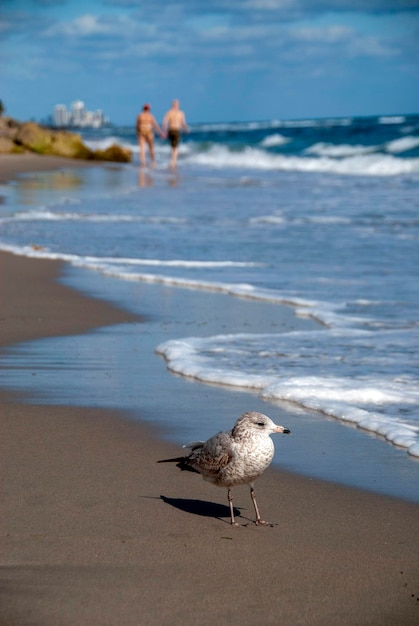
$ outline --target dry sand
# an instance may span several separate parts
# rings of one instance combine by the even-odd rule
[[[234,496],[242,527],[230,528],[226,494],[192,474],[178,472],[175,467],[156,464],[156,460],[180,451],[159,439],[155,430],[103,409],[30,405],[2,390],[1,431],[2,481],[0,625],[74,626],[159,625],[268,624],[290,626],[418,625],[419,621],[419,506],[270,469],[255,485],[263,517],[278,523],[274,528],[260,528],[252,525],[252,507],[247,488],[236,488]],[[1,332],[0,345],[45,336],[80,333],[96,326],[124,321],[140,325],[136,317],[56,283],[61,263],[26,259],[3,253],[0,257]]]

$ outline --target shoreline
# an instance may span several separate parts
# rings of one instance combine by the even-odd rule
[[[140,317],[120,309],[114,305],[90,298],[57,282],[65,262],[39,259],[30,259],[7,252],[0,251],[0,281],[2,294],[0,336],[0,349],[13,344],[43,338],[86,333],[96,328],[112,324],[140,322]],[[16,278],[12,281],[8,280],[11,273]]]
[[[419,616],[419,505],[272,469],[255,484],[262,513],[279,524],[273,528],[257,528],[249,523],[252,513],[247,487],[233,490],[240,523],[249,525],[233,530],[226,521],[229,516],[225,493],[193,475],[187,476],[154,461],[179,452],[179,448],[158,438],[158,429],[130,420],[121,412],[96,408],[24,404],[25,398],[1,391],[4,477],[2,550],[3,558],[0,620],[6,624],[79,625],[188,623],[207,625],[217,621],[238,624],[373,624],[414,626]],[[104,301],[85,296],[56,282],[64,266],[60,262],[29,259],[1,252],[1,350],[17,342],[48,336],[79,334],[112,323],[140,323],[141,318]]]
[[[74,169],[88,167],[92,167],[121,166],[121,163],[108,163],[63,157],[49,156],[45,156],[27,152],[22,154],[0,154],[0,184],[4,184],[14,179],[21,174],[25,173],[47,171],[55,170],[63,168],[72,168]]]

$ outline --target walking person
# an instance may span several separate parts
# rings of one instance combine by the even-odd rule
[[[180,104],[178,99],[173,100],[171,109],[165,114],[162,124],[164,135],[168,137],[171,147],[171,156],[170,165],[171,169],[175,168],[177,164],[178,147],[180,142],[181,135],[181,131],[189,132],[184,113],[180,109]]]
[[[137,117],[136,124],[136,128],[139,145],[140,155],[140,164],[145,167],[146,165],[146,146],[148,146],[151,164],[154,168],[155,163],[154,142],[154,130],[164,139],[164,135],[154,117],[150,111],[152,107],[148,104],[144,104],[142,112]]]

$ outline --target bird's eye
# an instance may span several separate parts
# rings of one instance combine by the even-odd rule
[[[263,427],[265,426],[265,423],[263,422],[258,422],[257,425]]]

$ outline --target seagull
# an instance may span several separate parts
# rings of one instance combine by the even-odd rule
[[[191,449],[190,455],[169,459],[164,459],[157,462],[176,462],[178,468],[202,474],[203,479],[227,490],[232,525],[237,526],[234,515],[231,488],[237,485],[246,484],[250,485],[250,494],[255,511],[256,518],[255,525],[273,526],[261,519],[255,495],[254,481],[261,476],[270,464],[274,455],[274,445],[270,435],[276,433],[291,433],[287,427],[276,425],[269,417],[259,412],[252,411],[243,413],[237,420],[232,430],[220,432],[204,442],[200,441],[192,442],[182,447]]]

